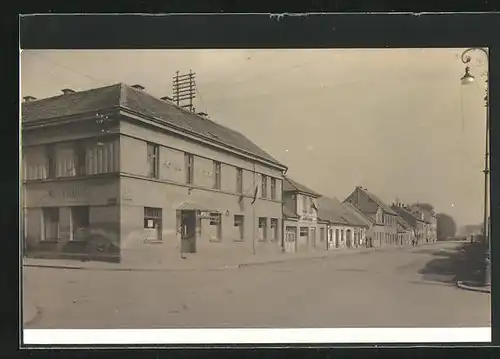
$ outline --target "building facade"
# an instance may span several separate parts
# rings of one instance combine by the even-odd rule
[[[398,213],[401,218],[412,227],[413,231],[413,244],[421,244],[426,243],[427,234],[428,230],[428,223],[424,219],[424,217],[422,213],[412,210],[410,206],[400,203],[396,203],[391,206],[394,211]]]
[[[58,253],[95,251],[111,255],[123,262],[162,262],[173,256],[206,255],[223,251],[237,253],[256,253],[282,250],[282,177],[286,168],[238,132],[228,129],[203,116],[185,110],[168,101],[152,97],[140,87],[119,84],[81,92],[72,92],[46,99],[25,101],[22,110],[23,128],[22,132],[23,150],[25,240],[28,251]]]
[[[318,199],[319,218],[328,223],[328,249],[332,250],[339,248],[358,248],[364,243],[368,226],[342,206],[341,202],[337,199],[323,196]]]
[[[285,241],[285,251],[290,252],[300,252],[316,250],[327,250],[326,234],[327,228],[327,223],[318,218],[318,208],[317,199],[321,196],[314,191],[286,176],[283,181],[283,202]]]
[[[372,246],[395,245],[397,242],[397,220],[398,214],[373,194],[360,186],[357,186],[353,192],[343,201],[352,204],[366,216],[371,218],[373,222],[369,236],[369,240]]]
[[[422,214],[425,222],[426,222],[426,236],[425,241],[428,243],[432,243],[437,241],[437,215],[434,209],[430,210],[421,205],[417,203],[411,206],[412,212],[417,212]]]

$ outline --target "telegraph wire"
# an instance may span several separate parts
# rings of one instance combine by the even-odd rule
[[[74,73],[87,78],[93,82],[98,83],[102,85],[110,85],[110,83],[109,82],[97,79],[91,76],[74,69],[74,68],[62,64],[58,62],[48,58],[38,53],[30,53],[33,55],[40,58],[45,61],[70,71]]]

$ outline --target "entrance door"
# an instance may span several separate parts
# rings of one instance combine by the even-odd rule
[[[291,226],[287,226],[285,230],[285,241],[284,246],[285,244],[285,252],[290,253],[294,253],[296,250],[297,229],[298,228]]]
[[[311,244],[314,249],[316,246],[316,228],[312,227],[310,229]]]
[[[181,213],[181,253],[196,253],[196,212],[193,210],[182,210]]]

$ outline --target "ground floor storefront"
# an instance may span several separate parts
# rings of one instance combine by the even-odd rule
[[[283,247],[285,252],[289,253],[300,252],[304,252],[314,250],[327,250],[327,223],[306,220],[295,218],[285,218],[284,225],[284,234]]]
[[[171,257],[187,257],[195,255],[214,256],[223,255],[264,254],[283,251],[282,234],[282,217],[281,202],[258,200],[252,204],[252,199],[229,194],[202,190],[132,178],[115,178],[106,180],[64,181],[30,184],[26,186],[26,202],[23,213],[24,223],[23,230],[25,253],[29,255],[65,257],[79,255],[131,263],[168,261]]]

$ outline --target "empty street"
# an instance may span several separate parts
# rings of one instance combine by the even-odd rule
[[[69,328],[80,329],[222,327],[457,327],[490,325],[490,295],[456,288],[455,282],[460,256],[460,243],[452,242],[399,249],[393,247],[322,259],[253,266],[236,269],[206,271],[161,271],[151,272],[83,270],[24,267],[24,297],[37,307],[39,313],[24,328]]]

